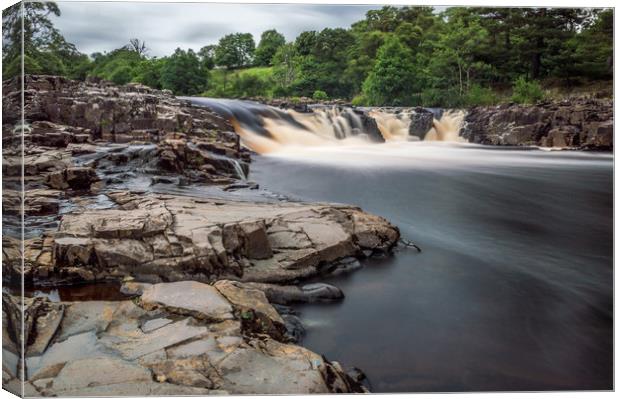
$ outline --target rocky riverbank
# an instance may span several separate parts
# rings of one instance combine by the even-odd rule
[[[221,280],[212,285],[189,281],[153,284],[129,284],[124,288],[136,293],[132,300],[121,301],[51,302],[44,298],[25,298],[25,366],[14,354],[20,352],[17,336],[19,321],[18,299],[3,294],[4,351],[3,362],[3,387],[14,392],[21,392],[20,382],[14,377],[22,366],[26,370],[25,396],[120,396],[242,394],[268,394],[366,392],[363,386],[347,374],[337,362],[330,362],[321,356],[289,342],[285,335],[286,323],[260,290],[237,282]]]
[[[3,170],[4,176],[3,219],[3,387],[16,393],[22,392],[18,375],[26,374],[25,395],[97,396],[101,395],[289,393],[365,392],[365,388],[341,366],[295,344],[302,334],[299,321],[285,304],[297,301],[313,302],[343,298],[340,290],[327,284],[302,282],[309,277],[355,270],[365,258],[388,254],[400,238],[398,229],[385,220],[348,205],[293,202],[261,190],[247,179],[251,154],[241,146],[230,122],[206,107],[194,106],[167,93],[138,85],[116,86],[100,80],[77,82],[54,76],[25,76],[25,105],[24,148],[20,123],[20,81],[3,81]],[[120,301],[57,302],[44,297],[24,298],[25,318],[21,321],[19,288],[22,277],[29,287],[117,282],[128,299]],[[24,231],[26,239],[21,250],[21,175],[24,170]],[[19,326],[23,320],[26,328],[22,338]]]
[[[530,106],[510,104],[491,107],[479,107],[471,109],[467,114],[461,135],[470,142],[474,143],[494,145],[527,145],[548,147],[611,151],[613,147],[613,100],[576,98],[563,101],[542,103]]]

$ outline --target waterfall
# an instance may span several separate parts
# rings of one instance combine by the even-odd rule
[[[247,178],[246,174],[238,160],[232,159],[231,158],[232,164],[238,177],[242,180],[246,180]]]
[[[464,138],[459,136],[459,134],[463,125],[466,114],[464,110],[445,110],[439,120],[435,119],[433,121],[433,127],[426,134],[424,140],[429,141],[441,141],[464,142]]]
[[[407,141],[409,138],[409,128],[411,120],[409,115],[405,113],[399,113],[397,114],[380,110],[370,110],[369,114],[377,123],[377,125],[382,135],[386,141]]]
[[[465,115],[463,110],[430,110],[407,108],[355,108],[343,106],[309,106],[310,112],[302,112],[281,109],[250,101],[222,99],[184,97],[196,105],[207,106],[230,121],[244,146],[258,153],[265,154],[306,147],[358,145],[380,145],[370,138],[377,137],[385,142],[417,141],[421,139],[428,141],[464,141],[459,135]],[[422,132],[414,133],[418,127],[420,112],[425,114],[426,121]]]

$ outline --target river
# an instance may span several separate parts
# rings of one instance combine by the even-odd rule
[[[304,148],[254,157],[250,178],[266,189],[303,200],[349,203],[386,218],[399,227],[403,237],[416,243],[423,251],[402,250],[388,258],[366,261],[362,270],[325,281],[342,288],[347,298],[336,304],[298,306],[307,333],[301,345],[349,366],[357,366],[367,373],[373,392],[482,391],[612,389],[613,375],[613,158],[611,154],[504,149],[452,143],[405,142],[383,144]]]

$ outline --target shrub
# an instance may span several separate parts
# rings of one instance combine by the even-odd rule
[[[231,84],[232,91],[235,97],[254,97],[258,96],[265,95],[270,84],[265,80],[256,75],[243,74],[235,77]]]
[[[273,97],[278,98],[287,97],[291,95],[291,91],[289,87],[278,86],[273,89],[273,94],[272,92]]]
[[[544,99],[544,94],[543,90],[540,85],[537,81],[529,81],[524,77],[520,77],[514,82],[513,89],[513,93],[511,99],[514,102],[524,104],[532,104]]]
[[[120,66],[116,68],[110,76],[110,80],[116,84],[123,85],[131,81],[133,77],[131,68],[128,66]]]
[[[456,108],[462,106],[462,99],[459,95],[456,88],[447,89],[431,88],[425,88],[420,95],[422,105],[426,107],[433,107]]]
[[[497,97],[493,91],[489,88],[483,87],[474,83],[467,92],[464,97],[464,104],[468,106],[479,106],[492,105],[497,102]]]
[[[358,94],[360,95],[356,95],[351,101],[351,104],[354,106],[365,106],[369,105],[368,99],[362,94]]]
[[[328,99],[328,97],[327,93],[321,90],[315,90],[312,96],[313,99],[317,101],[323,101]]]

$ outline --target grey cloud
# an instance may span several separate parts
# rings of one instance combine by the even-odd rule
[[[303,30],[320,30],[327,27],[348,27],[354,22],[362,18],[369,9],[381,8],[378,6],[278,4],[166,3],[112,2],[58,2],[62,15],[54,21],[65,37],[83,52],[89,54],[96,51],[110,51],[127,43],[130,38],[137,37],[146,42],[152,56],[161,56],[169,54],[177,47],[198,49],[207,44],[214,44],[225,34],[237,32],[250,32],[258,42],[262,31],[273,28],[284,34],[287,40],[292,40]]]

